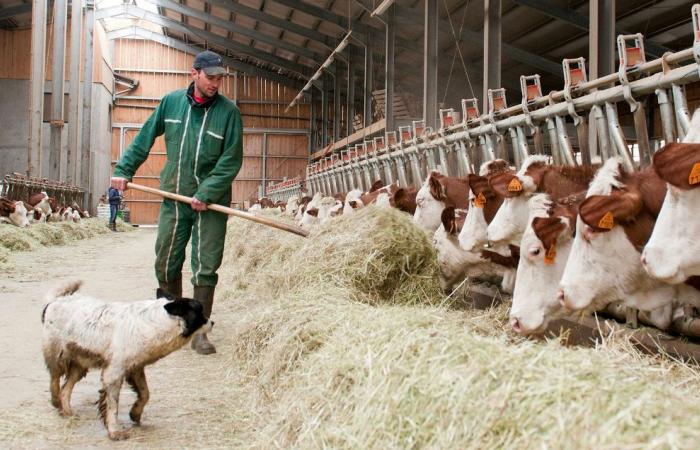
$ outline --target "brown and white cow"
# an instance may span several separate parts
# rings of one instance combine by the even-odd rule
[[[585,197],[586,191],[553,202],[548,194],[536,194],[529,201],[529,220],[520,244],[520,256],[510,312],[510,323],[513,330],[523,335],[528,335],[543,332],[549,320],[560,312],[561,306],[557,298],[558,286],[570,252],[576,227],[576,218],[578,207]]]
[[[501,174],[514,172],[506,160],[497,159],[482,164],[479,175],[473,174],[468,175],[469,185],[469,199],[470,205],[464,227],[459,235],[460,246],[467,251],[479,251],[488,241],[487,229],[504,200],[503,196],[499,195],[489,184],[489,179]]]
[[[469,186],[467,177],[448,177],[434,170],[427,178],[419,190],[416,197],[416,208],[413,219],[418,226],[432,233],[440,226],[442,212],[446,207],[451,206],[457,209],[467,209],[469,205],[468,196]]]
[[[382,186],[377,188],[375,183],[371,192],[364,193],[357,198],[348,201],[347,203],[352,210],[361,208],[374,204],[381,207],[390,207],[391,205],[390,199],[399,189],[397,181],[387,186]],[[347,212],[352,213],[352,211]]]
[[[446,294],[450,293],[456,285],[467,277],[476,278],[487,276],[498,276],[503,277],[502,289],[506,292],[512,292],[512,277],[507,274],[514,274],[514,268],[504,266],[512,262],[509,255],[500,255],[490,252],[467,252],[460,247],[458,237],[466,216],[466,211],[457,209],[449,205],[441,213],[441,224],[434,233],[433,244],[436,250],[439,269],[439,279],[441,287]]]
[[[31,195],[28,203],[35,208],[39,208],[44,214],[47,219],[56,208],[57,207],[55,199],[49,197],[45,191]],[[53,205],[53,211],[52,208],[52,203]]]
[[[700,305],[698,291],[687,285],[670,285],[648,276],[641,264],[641,252],[650,236],[665,195],[666,186],[651,167],[631,174],[625,171],[619,158],[612,158],[605,163],[591,183],[586,198],[580,206],[577,226],[578,230],[560,284],[558,299],[563,306],[570,310],[597,310],[614,301],[621,300],[628,306],[648,313],[650,322],[661,329],[671,324],[674,304]]]
[[[700,208],[700,143],[671,143],[655,154],[653,160],[653,166],[656,173],[667,185],[667,192],[653,231],[642,255],[642,262],[647,272],[653,277],[669,283],[683,283],[689,276],[700,275],[700,221],[696,216]],[[700,118],[700,114],[694,115]]]
[[[528,200],[534,193],[547,193],[553,198],[562,198],[586,189],[597,170],[597,166],[553,166],[547,164],[548,158],[542,155],[535,155],[527,158],[520,170],[515,174],[503,174],[490,179],[490,183],[493,189],[505,199],[488,228],[488,238],[492,243],[515,244],[519,243],[526,228],[529,215]]]
[[[13,201],[3,197],[0,197],[0,217],[12,224],[21,228],[29,226],[29,222],[27,216],[27,210],[24,205],[24,202],[20,201]]]
[[[412,187],[407,188],[398,188],[394,194],[390,198],[390,205],[413,216],[417,207],[416,200],[418,190]]]

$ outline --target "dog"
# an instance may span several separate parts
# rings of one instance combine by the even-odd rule
[[[173,298],[158,288],[156,299],[129,303],[109,303],[78,293],[82,281],[71,281],[47,296],[49,301],[42,312],[43,334],[43,354],[50,377],[51,402],[65,417],[73,414],[70,403],[73,386],[85,376],[89,369],[101,369],[102,386],[98,402],[100,416],[112,440],[128,439],[129,431],[120,427],[117,418],[119,396],[122,384],[125,380],[137,394],[137,399],[130,411],[130,418],[136,425],[140,424],[143,409],[149,398],[149,392],[144,371],[145,366],[152,364],[188,343],[195,334],[210,332],[214,323],[204,316],[202,305],[199,301],[187,298]],[[64,385],[60,386],[60,377],[65,377]]]

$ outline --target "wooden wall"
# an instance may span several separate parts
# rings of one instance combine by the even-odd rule
[[[242,207],[244,202],[256,199],[262,180],[278,182],[285,178],[304,175],[308,156],[308,138],[310,107],[306,104],[297,105],[285,114],[285,108],[296,95],[297,91],[267,80],[249,76],[230,70],[231,75],[225,78],[220,92],[227,97],[236,101],[241,112],[245,130],[243,139],[244,157],[242,168],[232,186],[234,207]],[[120,155],[120,130],[118,124],[142,124],[152,112],[161,97],[168,92],[186,87],[191,81],[188,72],[193,60],[193,56],[154,42],[138,39],[122,39],[114,41],[114,68],[117,73],[140,81],[137,88],[121,95],[141,98],[135,99],[117,99],[113,112],[112,157],[114,165]],[[125,199],[131,211],[131,219],[133,223],[149,224],[156,223],[160,201],[154,196],[128,190]],[[165,162],[165,145],[161,136],[156,142],[147,160],[137,173],[134,182],[156,187],[160,184],[158,176]],[[122,151],[126,149],[139,129],[127,129],[124,134]],[[125,89],[118,85],[116,91]]]

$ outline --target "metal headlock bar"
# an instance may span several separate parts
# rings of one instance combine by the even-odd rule
[[[84,188],[78,187],[65,182],[56,181],[43,178],[30,177],[17,173],[12,173],[4,175],[0,192],[2,197],[15,201],[20,201],[28,202],[30,197],[34,194],[44,191],[51,197],[56,199],[58,204],[71,206],[74,202],[79,205],[83,205]]]
[[[654,94],[658,99],[664,143],[682,138],[688,131],[690,120],[684,86],[700,79],[700,4],[695,4],[691,9],[694,33],[694,47],[646,61],[643,34],[620,35],[617,40],[619,63],[618,71],[600,78],[588,80],[584,58],[562,60],[564,89],[543,95],[539,75],[521,76],[521,103],[508,106],[504,88],[488,90],[488,112],[480,114],[477,99],[462,99],[461,116],[452,109],[439,110],[440,128],[436,130],[426,127],[424,121],[414,121],[412,126],[399,126],[398,132],[388,131],[381,141],[369,141],[307,165],[305,187],[310,195],[316,192],[333,193],[346,192],[353,188],[368,189],[373,181],[381,180],[385,185],[397,180],[401,186],[419,186],[432,170],[438,170],[447,175],[462,176],[476,171],[481,163],[498,157],[508,159],[518,168],[527,156],[534,154],[549,154],[555,163],[572,165],[589,164],[594,156],[604,160],[613,156],[619,156],[628,170],[636,170],[650,163],[653,152],[660,145],[649,141],[645,108],[646,96]],[[634,138],[626,138],[618,116],[618,102],[626,102],[634,117]],[[274,191],[276,199],[286,200],[285,194],[300,192],[300,188],[296,191]],[[570,136],[567,119],[574,124]]]

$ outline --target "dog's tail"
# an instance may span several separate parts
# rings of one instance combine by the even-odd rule
[[[46,310],[52,301],[61,297],[68,296],[73,294],[78,291],[82,284],[82,280],[73,280],[63,284],[59,287],[49,292],[46,297],[47,303],[43,309],[41,319],[42,323],[44,323]]]

